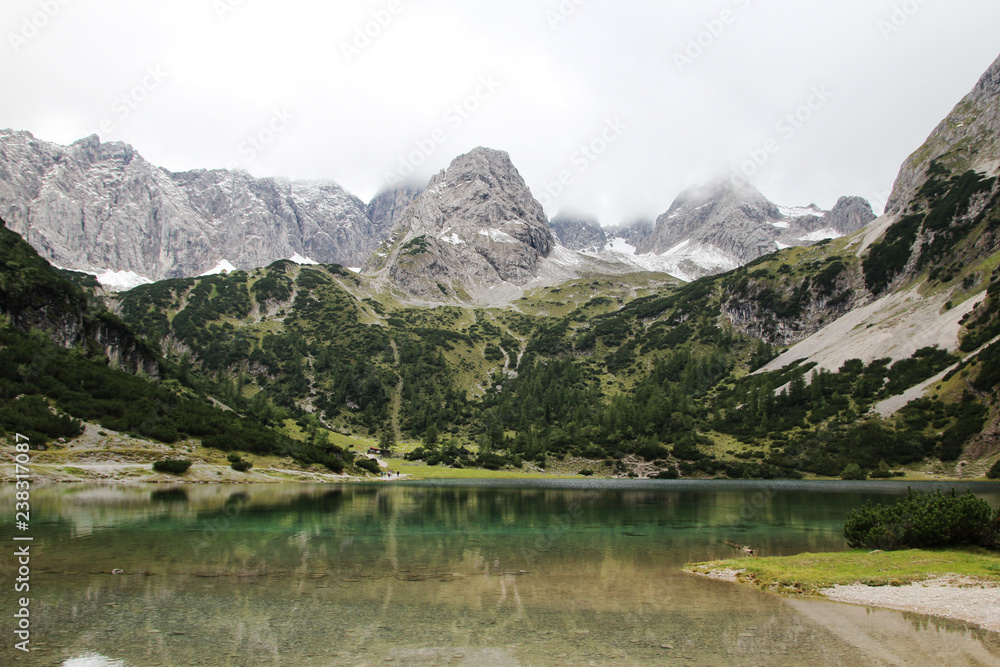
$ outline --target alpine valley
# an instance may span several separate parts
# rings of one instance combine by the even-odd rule
[[[902,167],[885,214],[878,218],[865,200],[845,195],[832,209],[777,206],[747,183],[726,178],[686,190],[660,218],[608,227],[583,214],[565,213],[550,221],[506,153],[481,147],[459,157],[425,186],[401,186],[364,203],[332,182],[292,182],[221,170],[172,173],[148,163],[129,146],[88,137],[66,148],[8,129],[0,137],[0,430],[26,435],[40,452],[33,455],[51,479],[151,478],[146,465],[100,473],[100,462],[189,458],[198,463],[246,457],[253,469],[225,474],[256,480],[375,474],[380,468],[351,452],[373,443],[428,466],[561,472],[637,478],[976,477],[1000,475],[1000,66],[1000,58]]]

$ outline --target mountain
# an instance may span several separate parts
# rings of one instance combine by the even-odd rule
[[[897,215],[903,213],[927,179],[934,162],[952,173],[963,173],[970,170],[986,173],[996,172],[1000,160],[1000,106],[997,102],[1000,91],[1000,57],[987,70],[974,88],[933,131],[924,144],[905,161],[894,185],[887,207],[887,213]]]
[[[306,439],[296,458],[307,463],[329,453],[326,429],[362,439],[390,435],[421,443],[406,456],[433,465],[591,470],[618,477],[756,478],[837,477],[853,466],[886,478],[905,470],[971,479],[983,474],[1000,454],[1000,152],[990,147],[989,127],[965,122],[945,139],[933,134],[924,149],[925,167],[901,173],[896,208],[869,225],[870,209],[862,199],[842,198],[833,209],[778,207],[750,187],[721,182],[684,192],[653,229],[602,230],[612,246],[624,249],[632,232],[645,256],[575,250],[561,245],[506,153],[480,148],[458,158],[407,206],[407,193],[387,195],[378,206],[378,220],[395,220],[391,234],[360,275],[335,265],[302,265],[286,260],[249,271],[158,282],[108,297],[108,306],[163,354],[162,367],[178,371],[169,382],[204,408],[213,398],[235,409],[228,419],[256,421],[260,439],[215,435],[207,418],[193,421],[166,399],[160,408],[174,410],[165,433],[202,438],[203,445],[268,453],[289,445],[263,433],[275,426]],[[64,288],[76,304],[87,298],[63,282],[53,295],[18,307],[27,316],[0,318],[0,426],[9,431],[26,409],[17,396],[46,388],[63,370],[55,363],[34,386],[19,377],[34,335],[12,327],[42,328]],[[642,261],[677,262],[686,252],[694,272],[699,252],[742,267],[684,283],[640,270]],[[45,281],[62,273],[13,253],[0,277],[14,285],[7,302],[40,292]],[[110,423],[132,422],[139,411],[117,381],[102,415]],[[973,96],[978,119],[992,116],[1000,98],[989,73]],[[94,410],[75,388],[48,398],[76,416]],[[568,220],[568,239],[582,239],[594,221]],[[973,161],[954,161],[974,148]]]
[[[407,186],[406,185],[383,191],[374,197],[368,205],[367,210],[367,216],[375,227],[379,238],[383,240],[388,237],[401,215],[417,198],[423,192],[422,188],[413,185]]]
[[[696,278],[733,269],[782,248],[811,244],[826,239],[840,237],[869,223],[876,218],[867,202],[859,198],[842,198],[832,211],[826,212],[813,205],[801,208],[779,207],[750,185],[726,179],[719,179],[706,185],[690,188],[679,195],[668,210],[657,219],[654,231],[637,246],[635,254],[659,257],[659,264],[674,275]]]
[[[508,157],[484,149],[456,160],[457,172],[477,175],[460,189],[445,170],[432,197],[413,184],[382,192],[366,205],[332,182],[295,182],[221,170],[173,173],[150,164],[127,143],[103,143],[94,135],[66,147],[35,139],[29,132],[0,131],[0,212],[41,254],[56,265],[93,274],[109,289],[123,290],[155,280],[262,267],[281,259],[371,268],[384,265],[384,257],[370,257],[399,226],[407,210],[418,201],[423,211],[404,222],[418,233],[396,232],[395,241],[409,242],[420,236],[460,240],[474,249],[472,253],[440,247],[429,273],[413,262],[414,253],[407,251],[402,258],[421,275],[414,282],[395,256],[389,282],[412,297],[487,302],[516,298],[530,281],[545,274],[549,282],[602,271],[616,276],[631,271],[661,271],[689,280],[731,269],[781,247],[805,244],[849,232],[873,217],[863,199],[843,199],[829,215],[817,208],[779,209],[750,187],[736,187],[724,181],[684,192],[651,232],[645,223],[605,232],[596,221],[578,216],[562,216],[541,227],[544,216]],[[442,220],[455,229],[443,234]]]
[[[491,300],[490,290],[510,293],[540,276],[542,261],[553,253],[555,240],[541,205],[536,201],[507,153],[485,148],[478,148],[458,158],[432,179],[427,188],[401,215],[388,242],[365,266],[365,273],[373,273],[408,295],[428,300],[457,299],[464,301]]]
[[[903,164],[885,215],[831,251],[856,266],[851,281],[855,288],[855,307],[841,319],[831,322],[781,356],[771,367],[797,358],[832,369],[850,357],[903,359],[925,344],[956,351],[969,338],[968,325],[983,320],[982,330],[991,331],[991,300],[986,296],[995,277],[996,256],[1000,243],[1000,98],[1000,58],[996,59],[976,86]],[[981,345],[992,337],[975,336]]]
[[[94,135],[66,147],[35,139],[30,133],[5,130],[0,131],[0,215],[50,262],[63,267],[137,282],[198,275],[226,262],[243,270],[290,258],[359,266],[389,232],[368,218],[368,207],[333,182],[295,182],[221,170],[174,173],[152,165],[125,143],[103,143]]]
[[[101,356],[104,362],[130,373],[153,377],[160,376],[159,357],[147,344],[107,310],[90,304],[86,295],[63,274],[52,267],[0,219],[0,320],[15,331],[41,333],[60,347],[85,349],[87,357]],[[22,377],[49,363],[55,353],[47,352],[28,361],[19,372]]]
[[[589,250],[594,251],[602,250],[608,244],[608,237],[597,219],[580,215],[570,214],[560,214],[551,220],[549,224],[560,243],[567,248],[577,251]]]
[[[683,192],[654,226],[642,221],[626,226],[602,228],[596,219],[576,214],[560,214],[549,223],[562,246],[589,256],[627,263],[634,269],[663,272],[687,281],[726,272],[780,249],[811,244],[857,232],[877,218],[869,203],[860,197],[842,197],[829,212],[814,205],[806,207],[783,207],[775,205],[752,187],[722,180]]]
[[[67,464],[66,455],[113,464],[125,460],[129,471],[112,473],[111,479],[125,477],[150,482],[150,461],[192,453],[195,444],[222,451],[238,450],[264,456],[286,457],[303,466],[319,464],[336,474],[346,470],[362,475],[351,453],[323,438],[291,438],[281,430],[282,412],[275,405],[256,410],[242,395],[231,393],[187,363],[175,365],[128,325],[73,283],[81,277],[53,267],[0,219],[0,435],[11,438],[18,432],[36,450],[58,449],[51,458],[40,452],[33,457],[33,472],[41,478],[78,481],[90,475]],[[232,300],[223,276],[198,279],[210,290],[218,285],[220,301]],[[66,442],[82,436],[70,453],[66,451]],[[222,395],[235,410],[222,405],[214,395]],[[190,299],[196,309],[201,295],[194,292]],[[106,472],[91,475],[108,480]],[[212,460],[193,455],[199,463]],[[183,332],[182,318],[174,319]],[[216,470],[213,481],[225,474]]]
[[[847,235],[861,230],[877,218],[868,201],[860,197],[841,197],[832,209],[826,213],[816,225],[821,230],[830,229],[841,235]]]
[[[642,219],[628,224],[624,224],[605,228],[605,232],[609,241],[612,245],[621,244],[627,245],[634,249],[640,245],[653,233],[654,227],[654,221]]]
[[[830,212],[813,205],[806,207],[783,207],[776,205],[751,186],[721,179],[706,185],[690,188],[679,195],[668,211],[657,219],[655,225],[641,221],[632,225],[603,229],[606,241],[602,248],[591,221],[585,232],[584,222],[577,218],[554,221],[554,230],[569,241],[566,245],[587,255],[626,262],[638,270],[664,272],[687,281],[727,272],[780,249],[807,245],[843,236],[861,229],[876,218],[867,201],[857,197],[842,197]]]
[[[728,179],[721,179],[707,185],[690,188],[679,194],[668,210],[656,220],[654,232],[638,249],[639,253],[660,255],[672,250],[682,243],[697,244],[714,248],[732,261],[734,265],[744,264],[777,249],[775,239],[778,235],[777,226],[786,220],[777,207],[751,186],[735,184]]]

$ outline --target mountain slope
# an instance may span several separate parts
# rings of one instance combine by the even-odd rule
[[[389,245],[365,265],[365,272],[378,274],[408,295],[430,300],[455,299],[483,299],[491,289],[524,286],[539,275],[541,261],[553,252],[555,241],[541,206],[533,197],[506,153],[484,148],[478,148],[452,161],[449,167],[433,178],[427,188],[403,213],[393,231]]]
[[[279,179],[256,179],[245,173],[220,170],[171,173],[148,163],[130,146],[120,143],[101,143],[95,135],[65,147],[35,139],[29,132],[0,131],[0,211],[7,219],[11,229],[20,234],[48,260],[62,267],[101,274],[107,271],[130,272],[148,280],[199,275],[225,260],[244,270],[294,256],[358,267],[388,233],[369,220],[366,206],[332,182],[291,182]]]
[[[318,463],[337,474],[353,464],[353,456],[324,440],[296,441],[273,427],[284,416],[280,409],[263,403],[242,415],[219,405],[215,397],[220,387],[207,380],[187,363],[176,365],[165,359],[127,325],[97,304],[88,303],[88,296],[42,258],[16,234],[0,224],[0,433],[12,441],[14,433],[25,434],[34,449],[54,449],[51,460],[36,454],[35,463],[66,462],[65,456],[81,452],[66,452],[64,442],[84,435],[83,454],[108,462],[108,455],[132,457],[127,461],[143,463],[180,454],[171,450],[178,445],[191,452],[197,444],[223,451],[237,450],[263,456],[289,457],[304,465]],[[122,446],[124,433],[135,437],[127,451],[103,451],[110,446]],[[234,407],[250,407],[242,396],[226,396]]]
[[[367,216],[377,230],[377,236],[380,240],[388,237],[403,213],[424,190],[415,186],[402,186],[381,192],[368,203]]]
[[[66,348],[82,348],[92,357],[100,356],[113,366],[130,373],[156,377],[160,375],[158,357],[148,345],[105,309],[91,306],[85,293],[41,258],[34,250],[0,220],[0,313],[4,325],[18,331],[42,333],[56,345]]]
[[[885,216],[845,241],[841,250],[862,259],[862,273],[855,278],[862,280],[868,297],[857,301],[866,309],[832,325],[787,352],[781,359],[804,358],[832,369],[850,355],[867,358],[907,356],[921,332],[938,331],[933,340],[948,350],[958,349],[963,319],[984,300],[1000,251],[1000,145],[995,129],[1000,118],[1000,57],[975,88],[932,133],[923,146],[905,161]]]
[[[924,144],[904,162],[887,205],[887,214],[901,215],[928,178],[934,161],[949,172],[961,174],[969,170],[985,173],[995,173],[1000,165],[1000,107],[997,103],[997,97],[1000,92],[1000,56],[987,70],[974,88],[933,131]]]
[[[833,210],[826,212],[817,207],[793,208],[777,206],[748,184],[738,184],[729,179],[721,179],[703,186],[688,189],[678,196],[668,211],[657,219],[654,232],[638,246],[636,253],[675,257],[683,263],[685,255],[690,255],[689,265],[697,265],[699,252],[707,257],[716,256],[715,264],[731,269],[745,264],[781,248],[804,245],[830,238],[835,238],[863,227],[876,218],[867,202],[859,198],[841,198]]]
[[[596,218],[566,214],[560,214],[551,220],[549,224],[560,243],[567,248],[576,251],[599,251],[604,249],[608,242],[608,236]]]

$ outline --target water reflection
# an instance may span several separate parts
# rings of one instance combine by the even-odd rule
[[[107,658],[131,665],[331,665],[391,661],[404,664],[913,664],[925,652],[942,665],[1000,663],[999,637],[961,624],[812,600],[788,600],[748,588],[687,576],[678,569],[686,561],[733,556],[729,541],[752,545],[766,555],[844,549],[841,527],[845,512],[866,500],[905,493],[900,487],[760,484],[618,484],[593,482],[574,486],[543,484],[316,486],[69,487],[38,488],[32,498],[38,523],[32,565],[33,654],[26,656],[0,648],[2,664],[84,664],[64,661]],[[976,487],[996,507],[1000,492],[996,485]],[[0,630],[9,636],[9,612],[3,607]],[[14,498],[0,491],[0,506],[8,507]]]

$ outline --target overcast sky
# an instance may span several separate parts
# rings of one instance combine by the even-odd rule
[[[39,138],[66,144],[97,131],[104,141],[127,141],[148,160],[172,170],[231,167],[263,176],[334,180],[366,201],[398,176],[426,180],[460,154],[480,145],[506,150],[551,217],[565,209],[594,214],[604,225],[659,215],[682,189],[743,168],[763,193],[779,204],[832,206],[841,194],[858,194],[882,206],[900,165],[963,96],[1000,53],[1000,3],[993,0],[719,0],[691,2],[632,0],[375,0],[369,1],[245,0],[5,0],[1,13],[0,75],[5,83],[0,126],[30,131]]]

